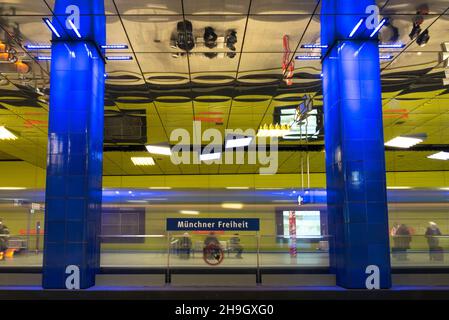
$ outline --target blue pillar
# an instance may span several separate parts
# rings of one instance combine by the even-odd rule
[[[52,22],[59,36],[53,35],[52,48],[48,151],[46,198],[45,238],[43,272],[43,287],[49,289],[68,289],[87,288],[95,285],[95,274],[99,267],[99,241],[101,210],[102,180],[102,163],[105,66],[100,47],[105,43],[106,26],[103,1],[79,0],[56,0]],[[74,29],[68,21],[72,21]]]
[[[381,93],[380,68],[377,34],[370,38],[373,31],[364,21],[352,37],[349,36],[361,19],[368,17],[366,10],[368,6],[376,4],[374,0],[343,1],[339,0],[323,0],[322,4],[321,27],[321,42],[329,47],[323,51],[323,84],[325,123],[326,167],[328,202],[329,232],[333,237],[330,246],[330,257],[331,269],[336,273],[337,285],[347,288],[363,289],[368,288],[389,288],[391,284],[388,230],[388,219]]]

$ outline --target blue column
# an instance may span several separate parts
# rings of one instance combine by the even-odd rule
[[[79,0],[57,0],[55,4],[55,17],[51,20],[59,36],[53,35],[52,48],[48,152],[46,198],[45,238],[43,272],[43,287],[50,289],[82,289],[95,285],[95,273],[99,267],[99,244],[102,186],[102,163],[105,66],[100,47],[105,43],[105,21],[103,1]],[[69,18],[75,27],[70,26]]]
[[[382,113],[379,53],[377,35],[370,37],[374,30],[364,22],[353,36],[348,37],[362,18],[367,18],[366,7],[376,4],[374,0],[343,1],[339,0],[322,0],[321,31],[322,43],[329,46],[323,53],[323,85],[325,120],[326,168],[327,180],[329,231],[333,238],[330,244],[330,257],[331,269],[335,272],[338,286],[358,289],[389,288],[391,285],[385,164]]]

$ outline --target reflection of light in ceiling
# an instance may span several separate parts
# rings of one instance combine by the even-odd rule
[[[23,187],[0,187],[0,190],[12,191],[19,190],[24,190],[27,188]]]
[[[146,145],[146,148],[149,153],[162,155],[166,155],[170,156],[172,154],[171,149],[169,146],[162,146],[150,145]]]
[[[412,189],[412,187],[408,186],[396,186],[392,187],[387,187],[387,189],[392,190],[405,190]]]
[[[221,157],[221,153],[217,152],[218,153],[211,153],[201,154],[200,157],[200,161],[206,161],[219,160]]]
[[[227,209],[241,209],[243,208],[243,204],[241,203],[222,203],[221,207]]]
[[[155,164],[155,162],[153,158],[151,157],[131,157],[131,161],[132,161],[134,165],[139,166],[154,166]]]
[[[179,211],[181,214],[186,215],[198,215],[199,213],[199,211],[193,210],[183,210]]]
[[[423,138],[415,137],[411,137],[399,136],[385,143],[385,146],[391,147],[402,148],[409,148],[424,141],[424,139]]]
[[[170,187],[149,187],[149,189],[156,190],[168,190],[172,188]]]
[[[449,152],[443,152],[443,151],[431,155],[426,158],[437,160],[449,160]]]
[[[250,188],[248,187],[226,187],[226,189],[231,190],[247,190]]]
[[[15,140],[19,138],[4,126],[0,126],[0,140]]]

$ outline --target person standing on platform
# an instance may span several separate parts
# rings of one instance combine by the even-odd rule
[[[192,241],[190,236],[187,232],[183,234],[179,241],[179,250],[180,258],[183,259],[189,259],[191,250],[192,250]]]
[[[396,231],[396,232],[393,238],[394,244],[393,252],[395,253],[395,257],[400,261],[404,261],[408,260],[407,255],[407,250],[410,249],[410,244],[412,240],[410,231],[408,227],[404,224],[401,224]]]
[[[438,237],[442,235],[441,231],[440,230],[435,222],[431,221],[428,226],[426,230],[425,236],[426,236],[429,248],[429,258],[431,261],[436,260],[434,261],[439,261],[443,260],[443,250],[439,245],[439,239]]]
[[[237,253],[235,258],[242,259],[243,246],[240,243],[240,239],[238,234],[236,233],[230,240],[230,248],[232,251]]]
[[[8,248],[8,238],[10,233],[8,227],[4,224],[3,223],[2,219],[0,219],[0,259],[3,259],[6,251]]]

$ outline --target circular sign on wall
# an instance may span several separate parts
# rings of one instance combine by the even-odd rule
[[[224,257],[224,253],[220,246],[217,245],[212,243],[206,246],[203,251],[203,260],[209,265],[214,266],[218,265],[223,262]]]

